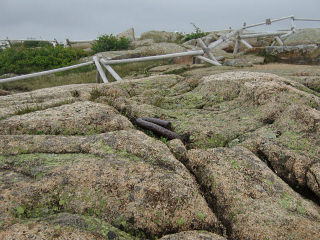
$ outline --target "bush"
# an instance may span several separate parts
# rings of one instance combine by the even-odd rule
[[[66,48],[59,46],[56,47],[50,46],[46,47],[36,48],[27,48],[23,47],[17,48],[10,48],[0,51],[0,75],[7,73],[26,74],[26,73],[35,72],[57,68],[66,66],[74,64],[81,58],[87,56],[87,53],[80,49]]]
[[[204,32],[197,26],[193,23],[191,23],[195,29],[194,32],[190,33],[191,34],[186,34],[184,38],[183,39],[184,42],[194,39],[202,38],[203,37],[209,34],[205,32]]]
[[[129,49],[130,45],[130,41],[126,38],[122,37],[119,39],[111,34],[112,35],[109,35],[105,34],[98,37],[98,38],[92,46],[92,49],[95,53],[107,51],[124,50],[125,50]]]
[[[28,40],[23,42],[23,46],[26,48],[30,48],[43,47],[49,47],[53,45],[50,42],[44,41]]]

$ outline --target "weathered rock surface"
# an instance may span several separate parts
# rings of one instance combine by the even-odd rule
[[[153,31],[155,30],[151,31],[150,31],[142,33],[140,37],[140,40],[151,39],[155,41],[156,43],[165,42],[175,42],[173,41],[177,40],[178,34],[174,32],[158,31]]]
[[[318,45],[314,44],[309,44],[307,45],[285,46],[269,46],[265,48],[266,53],[269,55],[276,57],[278,61],[291,63],[306,64],[319,64],[320,62],[320,49]]]
[[[116,35],[117,38],[121,38],[123,37],[127,39],[132,42],[133,40],[134,42],[135,38],[134,28],[131,28],[127,30]]]
[[[1,172],[1,178],[3,182],[1,191],[2,205],[0,211],[1,220],[6,224],[14,220],[14,216],[30,218],[61,212],[69,212],[84,215],[95,216],[117,227],[140,237],[162,235],[166,233],[179,230],[204,229],[218,232],[222,231],[220,224],[202,196],[196,182],[184,166],[176,160],[165,145],[136,130],[111,132],[106,134],[86,137],[34,136],[2,136],[0,142],[0,168],[6,170]]]
[[[155,43],[153,39],[147,39],[143,40],[137,40],[132,42],[131,45],[135,48],[141,47],[144,46],[149,46]]]
[[[7,91],[0,89],[0,96],[3,96],[11,94]]]
[[[161,238],[160,240],[225,240],[225,238],[215,234],[209,232],[201,231],[188,231],[186,232],[182,232],[175,234],[168,235]]]
[[[51,239],[157,239],[296,239],[319,239],[320,225],[320,168],[319,159],[320,149],[320,95],[317,90],[319,70],[311,66],[300,66],[296,71],[292,65],[273,65],[272,72],[283,73],[284,77],[268,73],[239,71],[230,67],[209,67],[178,72],[181,76],[168,74],[105,84],[86,84],[65,86],[0,97],[0,235],[1,239]],[[170,121],[174,131],[183,137],[183,141],[160,138],[149,132],[144,133],[134,125],[134,120],[141,117],[155,117]],[[267,65],[255,65],[251,71],[271,71]],[[170,70],[165,66],[161,71]]]
[[[228,66],[237,67],[251,67],[254,65],[249,61],[248,61],[245,59],[227,59],[226,61],[225,59],[224,65]]]
[[[44,110],[29,113],[10,117],[0,121],[0,134],[49,134],[76,135],[93,134],[130,128],[133,128],[131,122],[112,107],[103,104],[87,102],[78,102]]]
[[[92,217],[73,214],[61,213],[63,214],[56,214],[46,218],[24,221],[14,224],[4,231],[0,233],[0,239],[16,240],[17,239],[79,239],[84,240],[105,239],[109,239],[130,240],[134,238],[128,234],[116,228],[111,225],[100,220]]]
[[[319,223],[320,219],[319,206],[304,199],[300,195],[295,192],[285,183],[264,163],[249,151],[246,149],[237,147],[235,148],[220,148],[204,150],[192,150],[188,152],[188,165],[202,185],[206,187],[208,198],[210,198],[224,224],[228,227],[228,235],[233,239],[317,239],[320,237],[320,227]]]
[[[313,28],[311,29],[305,29],[299,30],[295,33],[289,36],[284,42],[285,45],[293,46],[297,45],[316,44],[320,44],[320,29],[318,28]]]

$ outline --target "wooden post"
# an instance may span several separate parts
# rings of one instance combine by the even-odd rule
[[[195,58],[197,58],[204,61],[216,66],[221,66],[221,64],[217,61],[212,60],[202,56],[198,56]]]
[[[113,68],[109,65],[104,64],[104,65],[107,70],[116,80],[117,81],[122,81],[122,78],[115,72]]]
[[[54,46],[58,46],[59,44],[56,38],[54,38],[53,43],[54,41]]]
[[[8,44],[11,49],[12,47],[12,45],[9,39],[8,38],[7,36],[6,41]]]
[[[99,57],[95,56],[94,55],[93,60],[97,68],[97,71],[102,79],[104,83],[108,83],[109,82],[101,66],[99,61]],[[97,81],[99,84],[99,80],[97,77]]]
[[[67,37],[66,41],[66,45],[70,47],[71,47],[71,43]]]
[[[236,36],[236,38],[234,48],[233,55],[236,55],[238,53],[239,49],[239,43],[240,37],[239,32]]]
[[[296,32],[296,28],[294,23],[294,19],[296,18],[292,17],[291,20],[291,30],[294,32]]]
[[[101,77],[98,70],[96,72],[96,81],[97,83],[101,83]]]
[[[210,48],[207,47],[204,43],[201,38],[198,38],[197,41],[200,46],[204,52],[205,53],[208,55],[209,59],[214,60],[212,61],[218,62],[217,60],[212,53]]]
[[[252,49],[253,48],[248,42],[243,39],[240,39],[240,42],[246,46],[247,48]]]
[[[275,39],[280,46],[283,46],[284,45],[282,40],[277,36]]]

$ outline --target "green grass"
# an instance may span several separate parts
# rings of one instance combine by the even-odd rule
[[[32,112],[43,110],[47,109],[48,108],[58,107],[64,105],[74,103],[74,100],[70,99],[71,100],[66,100],[52,104],[49,106],[43,106],[40,104],[34,105],[36,106],[31,106],[27,105],[22,107],[17,108],[14,113],[14,115],[21,115],[26,114]]]
[[[12,82],[0,84],[0,89],[11,91],[30,91],[38,89],[73,84],[96,83],[96,70],[94,65],[83,67],[77,69],[71,70],[55,74],[27,79],[19,81]],[[113,68],[122,78],[128,76],[135,76],[142,75],[143,78],[150,75],[148,71],[152,68],[161,65],[168,64],[168,60],[159,60],[157,61],[153,61],[137,63],[123,64],[112,66]],[[107,73],[109,81],[114,81],[116,80]]]
[[[77,63],[79,59],[89,55],[81,49],[71,48],[65,48],[61,46],[55,47],[51,46],[35,48],[28,48],[21,46],[23,47],[15,47],[3,50],[0,50],[0,75],[8,73],[25,74],[33,72],[37,72],[56,68],[68,66]]]
[[[55,74],[44,76],[27,79],[19,81],[12,82],[0,84],[0,88],[9,91],[32,91],[37,89],[46,88],[65,85],[73,84],[90,83],[96,83],[96,70],[91,70],[89,71],[80,73],[74,72],[65,73],[65,75],[61,76],[55,75]]]

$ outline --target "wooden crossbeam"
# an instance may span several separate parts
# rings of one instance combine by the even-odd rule
[[[108,83],[109,82],[100,64],[99,59],[96,55],[95,57],[94,55],[93,60],[97,68],[97,70],[104,83]],[[99,82],[99,80],[97,77],[97,82]]]
[[[253,48],[246,40],[242,39],[240,39],[240,42],[248,48],[251,49]]]
[[[218,62],[214,55],[212,53],[210,48],[208,48],[202,40],[201,38],[198,38],[197,41],[200,46],[204,52],[205,53],[207,54],[208,58],[216,62]]]
[[[222,66],[220,65],[222,64],[217,61],[212,60],[207,58],[203,56],[196,56],[196,58],[197,58],[204,61],[216,66]]]
[[[117,80],[115,81],[122,81],[122,79],[114,70],[110,65],[103,64],[108,72]]]
[[[277,36],[275,39],[280,46],[283,46],[284,45],[283,41],[280,39],[281,38]]]

